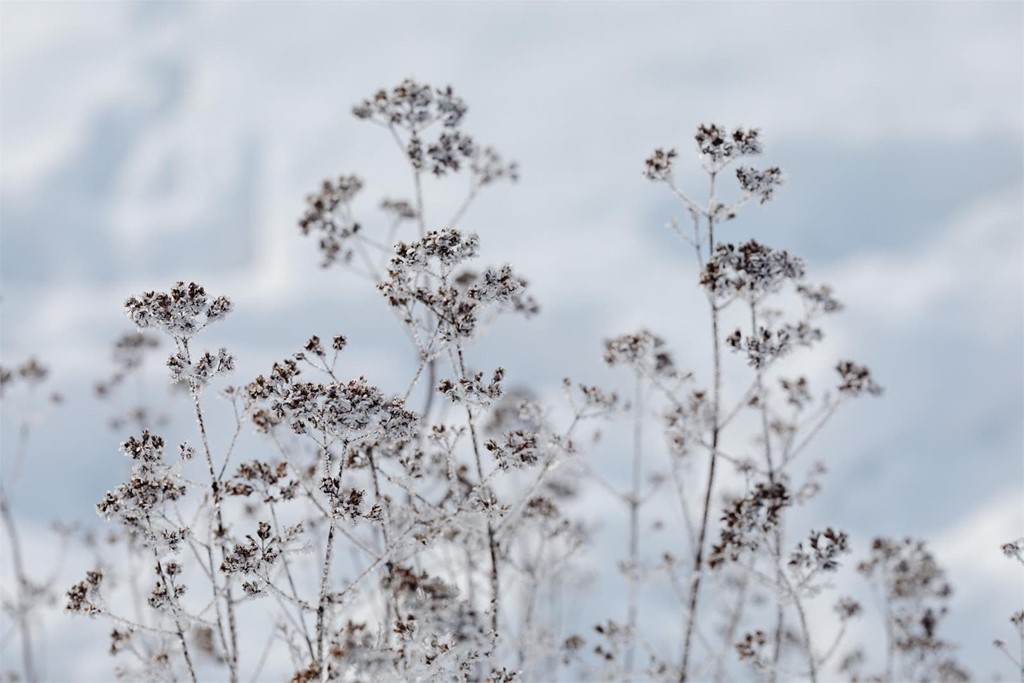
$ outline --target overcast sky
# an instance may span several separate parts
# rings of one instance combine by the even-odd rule
[[[344,332],[351,339],[350,368],[395,389],[408,371],[408,352],[372,287],[336,271],[319,271],[314,247],[295,227],[305,197],[325,176],[357,171],[367,180],[366,210],[383,194],[407,194],[407,176],[385,134],[351,117],[352,103],[407,76],[438,84],[451,83],[470,105],[466,128],[521,163],[522,181],[482,195],[462,226],[480,233],[485,261],[511,262],[529,278],[543,309],[538,320],[503,322],[479,348],[480,358],[500,358],[514,380],[550,389],[566,376],[602,382],[601,340],[644,324],[669,339],[682,365],[701,365],[706,322],[689,251],[664,226],[679,207],[640,175],[643,160],[655,146],[677,146],[692,167],[692,133],[701,121],[762,128],[768,162],[785,168],[789,183],[771,205],[750,208],[728,227],[730,239],[756,238],[806,257],[813,279],[831,282],[848,309],[830,324],[819,371],[840,354],[867,362],[887,389],[884,399],[860,403],[838,418],[817,446],[831,473],[813,514],[851,530],[862,547],[875,533],[929,538],[958,588],[948,634],[964,644],[963,657],[980,677],[1012,673],[991,647],[992,638],[1010,636],[1008,616],[1024,600],[1024,578],[999,551],[999,544],[1024,535],[1024,355],[1022,257],[1024,154],[1024,4],[1004,3],[294,3],[4,3],[0,9],[0,346],[5,366],[34,354],[49,364],[67,402],[36,437],[14,506],[25,529],[40,528],[52,519],[96,520],[91,506],[121,475],[123,464],[88,387],[109,368],[109,343],[129,328],[120,306],[127,295],[192,279],[235,299],[236,311],[208,343],[229,345],[240,359],[240,380],[293,351],[312,333]],[[51,671],[88,671],[100,681],[112,663],[87,651],[76,630],[55,619],[48,628],[49,647],[67,654]],[[439,222],[450,196],[428,186]],[[11,428],[4,422],[4,468],[9,462]],[[680,179],[698,193],[699,175],[685,172]],[[29,552],[46,555],[45,535]]]

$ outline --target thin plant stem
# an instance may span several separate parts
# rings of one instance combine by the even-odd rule
[[[488,541],[491,566],[490,574],[491,586],[491,626],[495,639],[498,633],[498,619],[500,607],[500,591],[496,536],[494,524],[488,514],[487,523]],[[480,486],[484,486],[484,476],[478,436],[476,430],[475,422],[471,409],[466,405],[466,413]],[[466,370],[461,342],[456,344],[459,371],[462,376],[466,377]],[[492,492],[489,496],[489,501],[492,505],[496,502]]]
[[[10,498],[5,489],[2,481],[0,481],[0,513],[10,540],[12,562],[15,573],[15,580],[19,588],[18,599],[16,608],[18,629],[20,633],[21,653],[26,680],[30,683],[34,683],[38,680],[35,670],[31,629],[28,618],[24,595],[29,584],[26,576],[20,540],[10,507]],[[16,482],[27,453],[29,436],[31,430],[29,420],[24,418],[19,425],[17,446],[14,466],[11,481]]]
[[[764,453],[769,483],[774,485],[776,481],[776,472],[772,455],[772,443],[768,417],[768,408],[764,383],[764,362],[758,362],[755,383],[758,400],[758,411],[761,424]],[[769,683],[777,683],[785,621],[783,603],[779,600],[776,605],[776,614],[775,633],[773,641],[772,665],[769,671]],[[784,579],[779,561],[781,556],[782,538],[781,526],[783,522],[781,517],[773,531],[773,537],[769,543],[770,549],[776,560],[777,581],[781,583]],[[751,335],[758,337],[758,319],[756,301],[750,300],[750,315]]]
[[[385,549],[392,547],[388,531],[391,521],[391,508],[388,500],[382,494],[379,481],[378,467],[373,455],[373,448],[366,450],[374,487],[375,501],[383,505],[388,524],[381,525],[381,536]],[[389,592],[385,597],[385,624],[391,624],[393,615],[397,612],[396,600],[393,593]],[[394,577],[393,565],[389,564],[387,568],[390,579]],[[389,640],[391,636],[391,629],[387,627],[385,631]]]
[[[725,629],[724,644],[725,649],[719,657],[717,663],[716,680],[725,680],[724,665],[725,655],[732,650],[736,632],[738,630],[745,608],[750,581],[749,575],[745,574],[741,578],[735,605],[731,612]]]
[[[478,194],[480,187],[479,183],[474,180],[472,183],[471,188],[465,199],[450,220],[447,227],[454,228],[462,218],[467,210]]]
[[[181,609],[175,596],[173,587],[169,584],[155,547],[153,547],[153,554],[156,561],[156,568],[162,585],[166,594],[171,602],[174,615],[175,626],[177,635],[182,648],[183,657],[192,682],[196,683],[197,678],[180,618]]]
[[[291,591],[291,597],[295,602],[298,609],[299,622],[302,628],[302,636],[307,645],[308,650],[311,658],[315,656],[315,650],[307,628],[304,610],[303,607],[304,603],[299,596],[297,588],[295,584],[287,554],[282,554],[282,562],[285,575]],[[280,526],[277,517],[275,507],[272,503],[268,505],[274,527],[275,533],[280,535]]]
[[[631,494],[628,499],[629,509],[629,589],[627,623],[629,638],[629,645],[626,652],[624,666],[627,680],[632,679],[638,623],[638,597],[639,533],[639,519],[642,470],[643,385],[641,376],[638,371],[635,376],[632,481]]]
[[[15,609],[17,616],[17,622],[20,638],[23,667],[26,680],[30,683],[35,683],[37,679],[34,664],[32,638],[24,597],[28,584],[25,572],[20,541],[14,521],[9,508],[8,498],[5,492],[0,487],[0,514],[10,540],[11,558],[15,573],[15,580],[18,586],[19,596]]]
[[[683,657],[679,681],[686,681],[688,676],[693,632],[697,617],[698,604],[704,568],[704,549],[711,507],[711,500],[714,487],[720,431],[721,379],[721,356],[719,326],[719,308],[713,294],[709,294],[713,357],[712,426],[710,461],[704,494],[700,528],[698,536],[688,608],[688,615],[683,644]],[[706,215],[708,226],[708,259],[713,255],[715,246],[714,233],[714,217],[709,211]],[[713,204],[715,173],[711,172],[710,177],[709,207]]]
[[[792,598],[799,620],[808,662],[809,670],[809,675],[811,683],[817,683],[817,666],[811,639],[811,636],[802,602],[780,566],[778,567],[780,571],[778,575],[782,578],[787,591]]]
[[[321,675],[321,680],[326,680],[327,670],[325,663],[324,641],[326,636],[325,619],[330,569],[334,544],[336,520],[333,513],[330,519],[324,559],[321,571],[320,586],[317,613],[316,638],[316,656]]]
[[[199,429],[212,489],[216,526],[214,533],[223,558],[226,554],[223,543],[227,533],[222,514],[223,494],[213,461],[212,450],[210,445],[200,401],[200,386],[190,381],[190,392]],[[225,643],[229,666],[231,683],[238,683],[238,643],[236,622],[230,576],[226,577],[223,589],[215,579],[216,571],[210,576],[215,595],[223,591],[226,611],[228,619],[228,639]],[[186,359],[191,364],[188,339],[179,340]],[[211,552],[210,567],[214,568]],[[218,623],[220,618],[218,609]]]

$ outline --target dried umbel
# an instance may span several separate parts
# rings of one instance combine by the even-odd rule
[[[319,245],[324,258],[321,266],[326,267],[338,259],[348,264],[352,261],[356,248],[350,239],[360,231],[360,226],[353,216],[351,202],[363,187],[363,181],[356,175],[343,175],[335,179],[324,180],[319,192],[307,196],[307,210],[299,222],[299,227],[303,235],[315,234],[319,236]]]
[[[88,571],[84,580],[71,587],[66,594],[67,599],[66,610],[74,612],[79,612],[89,615],[97,614],[101,611],[99,593],[99,588],[103,579],[102,571]]]
[[[455,275],[455,268],[476,257],[479,239],[474,235],[465,235],[454,229],[428,232],[422,239],[409,243],[400,242],[395,249],[395,255],[391,260],[386,280],[377,285],[389,304],[399,312],[403,321],[415,334],[448,342],[473,337],[483,316],[509,310],[529,316],[537,312],[538,305],[525,290],[527,283],[507,266],[497,269],[489,268],[479,275],[468,270]],[[430,287],[424,283],[437,283]]]
[[[222,296],[209,300],[204,287],[194,283],[185,284],[179,280],[168,293],[152,291],[126,299],[125,306],[127,314],[140,331],[151,327],[163,331],[173,339],[176,349],[166,362],[173,383],[185,383],[195,395],[214,378],[234,370],[234,358],[225,348],[221,348],[215,353],[204,351],[196,357],[190,347],[191,338],[212,323],[223,319],[232,309],[232,301]]]
[[[39,388],[46,380],[49,375],[49,368],[33,356],[25,361],[14,366],[0,366],[0,398],[2,398],[15,387],[23,387],[30,393],[37,392]],[[51,393],[48,397],[50,404],[58,404],[62,402],[63,398],[59,393]]]
[[[185,284],[179,280],[167,293],[152,291],[128,298],[124,304],[129,317],[140,330],[151,327],[164,331],[175,339],[187,340],[212,322],[222,319],[231,311],[232,305],[228,298],[221,296],[210,301],[204,288],[196,283]]]
[[[794,573],[799,575],[801,582],[806,582],[810,576],[820,572],[835,572],[839,566],[839,557],[849,552],[848,535],[842,531],[837,531],[830,527],[823,531],[811,531],[806,542],[801,541],[791,555],[789,560],[788,565]],[[848,608],[842,611],[852,617],[852,610]]]
[[[650,180],[661,180],[666,181],[670,180],[674,161],[679,153],[674,149],[665,150],[658,147],[654,152],[645,162],[644,176]]]
[[[609,366],[624,365],[632,367],[639,373],[652,377],[674,377],[676,372],[672,358],[663,340],[645,329],[637,333],[620,336],[605,342],[604,360]]]
[[[876,396],[882,394],[882,389],[873,379],[868,368],[851,361],[843,360],[835,367],[841,378],[839,390],[842,394],[857,396],[864,393]]]
[[[763,170],[745,167],[740,167],[735,171],[742,190],[749,195],[756,195],[762,205],[773,198],[775,190],[784,183],[782,171],[777,167],[773,167]]]
[[[418,130],[434,122],[440,122],[445,128],[453,128],[459,125],[467,110],[465,102],[455,94],[451,86],[436,88],[408,78],[390,90],[382,89],[353,107],[353,113],[357,118],[370,120],[387,125],[393,125],[412,130]]]
[[[723,127],[716,124],[702,124],[698,128],[695,138],[702,157],[706,157],[711,163],[722,166],[734,160],[744,156],[758,155],[762,153],[762,146],[759,138],[760,130],[737,127],[729,131]]]
[[[711,259],[707,262],[701,275],[701,283],[717,300],[724,301],[737,296],[756,303],[768,294],[778,291],[785,281],[801,281],[804,276],[804,261],[783,250],[776,250],[761,244],[753,239],[737,247],[727,243],[717,245]]]
[[[287,423],[295,434],[320,433],[326,439],[354,440],[375,433],[386,433],[393,438],[408,437],[416,427],[417,415],[404,409],[404,403],[401,398],[388,399],[378,388],[368,384],[364,378],[330,383],[293,381],[298,373],[288,376],[281,372],[282,365],[275,364],[270,376],[276,376],[279,381],[271,383],[261,374],[247,387],[252,406],[269,411],[275,422]]]
[[[738,561],[743,551],[752,551],[769,544],[771,539],[770,533],[779,526],[784,508],[790,504],[790,495],[784,484],[778,482],[772,483],[758,482],[747,496],[734,499],[723,513],[721,535],[718,544],[714,545],[708,558],[708,563],[711,568],[719,567],[728,560],[734,562]]]
[[[40,383],[48,376],[48,369],[44,366],[35,358],[31,358],[13,369],[7,368],[3,368],[0,372],[0,388],[14,381],[23,381],[31,385],[35,385]]]
[[[120,515],[122,522],[132,525],[137,524],[151,511],[167,502],[176,500],[184,495],[185,489],[173,469],[164,463],[164,439],[145,430],[140,438],[130,437],[121,447],[123,452],[135,462],[132,469],[133,475],[129,482],[118,487],[116,493],[108,492],[97,508],[101,516],[107,519]]]

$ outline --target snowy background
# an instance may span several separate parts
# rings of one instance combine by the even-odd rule
[[[241,382],[297,348],[312,333],[349,335],[346,369],[396,389],[410,370],[406,344],[372,288],[340,271],[320,271],[314,247],[295,227],[306,196],[325,176],[357,171],[367,180],[366,210],[383,194],[408,194],[408,177],[385,133],[350,116],[352,103],[407,76],[455,87],[471,106],[465,128],[521,163],[522,182],[484,192],[461,226],[481,233],[484,260],[512,263],[529,278],[543,309],[539,319],[498,324],[477,353],[501,360],[513,380],[550,390],[565,376],[601,383],[611,376],[600,361],[602,339],[645,324],[669,340],[681,365],[704,368],[705,307],[695,289],[691,252],[664,225],[679,209],[664,191],[641,178],[642,161],[655,146],[677,146],[691,169],[692,132],[700,122],[758,126],[765,132],[766,162],[784,167],[790,183],[766,208],[752,207],[728,227],[727,238],[756,238],[807,257],[812,278],[832,283],[848,309],[830,322],[824,357],[851,356],[868,363],[887,390],[883,400],[860,402],[837,417],[815,448],[831,467],[825,490],[808,515],[852,531],[858,557],[874,534],[927,537],[958,589],[945,634],[963,644],[962,659],[982,678],[1012,672],[990,641],[1011,636],[1008,615],[1024,601],[1024,579],[998,546],[1024,534],[1024,350],[1022,324],[1024,6],[1019,3],[637,4],[4,3],[0,11],[0,316],[3,365],[35,355],[48,364],[66,403],[39,427],[13,504],[32,559],[52,555],[46,527],[54,519],[96,521],[92,505],[122,476],[124,464],[90,386],[110,370],[109,345],[129,327],[120,306],[127,295],[192,279],[233,298],[237,311],[204,341],[236,352]],[[105,680],[114,664],[95,643],[105,626],[55,617],[44,628],[51,679]],[[6,419],[2,439],[4,467],[9,467],[14,433]],[[681,177],[699,195],[698,175]],[[5,635],[4,662],[17,650]]]

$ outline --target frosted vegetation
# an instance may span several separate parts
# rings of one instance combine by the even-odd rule
[[[302,347],[253,378],[237,378],[231,349],[206,349],[207,330],[232,314],[230,295],[185,282],[127,297],[124,310],[138,330],[115,343],[116,370],[96,385],[100,398],[131,402],[147,358],[165,359],[173,391],[145,393],[111,423],[123,438],[124,475],[95,506],[107,526],[101,534],[77,525],[60,526],[52,541],[92,553],[94,568],[69,588],[24,565],[12,505],[16,505],[17,461],[0,489],[6,561],[13,562],[15,582],[4,587],[4,672],[9,680],[41,681],[36,623],[42,612],[55,609],[107,623],[111,669],[133,680],[449,681],[656,680],[961,681],[971,676],[942,631],[954,591],[924,541],[879,537],[868,547],[855,547],[841,528],[795,525],[792,512],[828,489],[815,438],[844,404],[882,394],[880,383],[856,360],[834,357],[831,383],[812,382],[805,369],[842,303],[828,285],[810,281],[802,258],[730,231],[730,220],[751,203],[767,204],[786,182],[781,168],[755,164],[763,151],[759,129],[701,125],[691,146],[657,149],[638,166],[647,180],[680,201],[670,225],[694,257],[680,264],[707,298],[707,318],[688,322],[691,333],[709,339],[710,355],[696,366],[682,366],[655,330],[628,330],[604,343],[604,358],[632,387],[624,393],[566,378],[561,403],[552,406],[499,367],[477,367],[472,348],[497,317],[541,314],[527,281],[513,266],[479,264],[480,236],[466,228],[468,209],[495,184],[516,182],[518,166],[465,131],[466,103],[453,91],[407,80],[357,103],[352,110],[409,164],[408,196],[380,198],[379,215],[357,216],[352,200],[364,192],[364,179],[352,173],[329,178],[310,197],[295,233],[315,242],[322,267],[337,270],[340,286],[375,286],[416,362],[404,392],[388,394],[367,378],[337,371],[348,340],[326,319]],[[29,400],[45,399],[46,368],[34,360],[2,369],[4,412],[15,421]],[[582,623],[577,605],[604,597],[574,589],[595,573],[627,598],[597,623]],[[595,456],[598,432],[624,432],[629,478],[611,476]],[[453,214],[439,221],[421,182],[429,174],[468,189]],[[614,542],[585,513],[596,498],[628,519],[624,543]],[[1023,681],[1024,612],[1017,611],[998,646]],[[164,433],[169,402],[189,404],[195,423],[185,441],[170,443]],[[864,604],[835,590],[834,576],[844,566],[860,574],[874,600]],[[674,173],[680,164],[699,164],[706,183],[683,188]],[[865,644],[848,637],[854,620],[867,620],[882,637]],[[672,621],[649,618],[651,601],[671,601]],[[1024,538],[1004,545],[1006,557],[1024,563]],[[241,435],[258,434],[260,449],[235,447]],[[30,445],[28,420],[21,422],[19,460]]]

